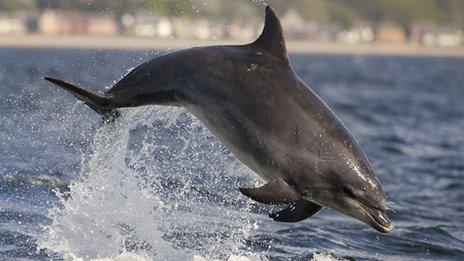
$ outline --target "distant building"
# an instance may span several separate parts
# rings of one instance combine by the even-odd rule
[[[81,15],[77,13],[68,13],[64,14],[60,14],[60,19],[61,27],[60,34],[66,34],[70,35],[81,34],[85,34],[86,32],[85,18]]]
[[[428,46],[454,47],[462,45],[464,41],[463,31],[457,28],[450,26],[442,27],[438,27],[432,24],[422,23],[414,23],[409,26],[409,33],[410,31],[409,39],[411,42]]]
[[[36,32],[37,30],[37,22],[39,15],[40,14],[36,11],[24,10],[20,10],[15,12],[13,16],[9,16],[20,20],[23,25],[25,26],[25,30],[24,33]]]
[[[216,21],[213,26],[210,27],[211,33],[211,39],[214,40],[222,39],[226,38],[227,34],[227,29],[226,31],[227,26],[225,23],[218,21]]]
[[[61,17],[56,11],[49,9],[42,11],[42,13],[38,19],[38,33],[46,35],[51,35],[58,34],[62,33],[61,18]]]
[[[414,22],[415,23],[411,23],[408,27],[408,37],[410,42],[413,43],[419,44],[423,44],[423,39],[424,35],[429,34],[435,34],[437,27],[430,23]]]
[[[166,18],[161,18],[158,22],[157,29],[157,33],[158,37],[163,38],[169,38],[173,36],[173,28],[172,24],[170,20]]]
[[[158,16],[156,13],[150,12],[139,12],[133,15],[125,15],[122,19],[122,23],[127,33],[142,37],[148,37],[169,38],[173,36],[174,32],[174,28],[172,23],[168,18]]]
[[[21,20],[17,18],[4,17],[0,17],[0,34],[23,34],[27,32],[27,28],[24,22]]]
[[[351,28],[348,30],[344,30],[338,33],[337,36],[337,41],[340,42],[350,44],[354,44],[372,42],[374,39],[374,33],[373,31],[369,26],[365,25],[360,25]]]
[[[406,36],[405,32],[403,28],[390,23],[383,23],[377,27],[376,38],[377,42],[390,43],[400,44],[406,42]]]
[[[157,33],[156,26],[157,22],[159,18],[158,18],[157,14],[150,12],[139,12],[134,15],[133,30],[132,28],[133,33],[137,36],[146,37],[155,37]]]
[[[37,24],[37,31],[39,34],[50,35],[54,35],[65,34],[69,35],[86,33],[85,22],[85,18],[82,14],[74,12],[59,12],[51,9],[47,9],[41,13],[38,19]]]
[[[463,41],[463,31],[453,27],[444,27],[439,30],[437,35],[436,38],[436,43],[438,46],[447,47],[456,47],[462,45]]]
[[[117,34],[118,30],[117,25],[113,18],[109,17],[105,17],[94,15],[90,15],[85,17],[85,33],[89,35],[99,35],[106,36],[113,35]]]
[[[122,32],[128,34],[133,34],[133,28],[135,23],[135,19],[134,15],[130,14],[131,13],[127,13],[122,16],[120,21],[122,26]]]
[[[209,23],[208,20],[204,19],[199,19],[191,22],[192,26],[193,35],[195,39],[204,40],[209,40],[213,37],[213,32]]]
[[[115,35],[118,31],[117,25],[115,21],[112,17],[95,15],[96,14],[85,14],[73,12],[56,11],[51,9],[47,9],[42,12],[38,18],[37,27],[38,34],[50,35],[67,34],[71,35],[76,34],[103,35]]]
[[[174,31],[174,35],[178,38],[183,39],[189,39],[193,38],[193,33],[191,29],[191,24],[189,20],[183,17],[181,17],[174,19],[172,22]]]

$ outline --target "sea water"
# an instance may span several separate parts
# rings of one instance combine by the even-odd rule
[[[103,124],[96,114],[67,93],[43,81],[41,77],[46,75],[63,78],[94,90],[102,90],[111,86],[131,68],[162,53],[151,51],[122,51],[27,49],[1,48],[0,53],[0,206],[0,256],[4,258],[100,260],[244,260],[439,259],[463,259],[464,252],[464,131],[464,59],[437,57],[403,57],[324,55],[295,55],[291,57],[296,73],[332,107],[358,140],[372,163],[388,197],[390,217],[396,227],[388,234],[381,234],[361,222],[331,210],[325,210],[310,219],[297,223],[276,223],[267,217],[268,213],[278,209],[253,202],[239,193],[237,187],[262,185],[262,180],[239,162],[197,119],[181,108],[154,106],[124,109],[120,118],[113,123]]]

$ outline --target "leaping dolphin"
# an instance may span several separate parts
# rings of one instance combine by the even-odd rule
[[[168,54],[146,62],[133,70],[106,92],[101,94],[88,91],[59,79],[45,77],[45,79],[68,91],[106,119],[115,118],[118,114],[116,108],[152,105],[183,106],[203,122],[233,153],[240,161],[262,177],[268,183],[258,188],[239,188],[242,193],[255,201],[266,204],[285,204],[290,205],[279,212],[270,214],[271,219],[284,222],[297,222],[310,217],[324,207],[332,208],[362,221],[384,234],[393,228],[386,214],[387,206],[383,189],[364,153],[355,139],[327,105],[292,71],[280,22],[274,11],[268,6],[266,10],[265,26],[259,38],[250,44],[240,45],[197,47]]]

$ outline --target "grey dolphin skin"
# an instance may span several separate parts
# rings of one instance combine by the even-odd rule
[[[251,44],[226,46],[213,46],[193,48],[172,53],[151,60],[134,69],[104,94],[91,92],[61,80],[47,77],[45,79],[66,90],[108,120],[114,119],[119,115],[116,108],[152,105],[182,106],[203,122],[233,153],[240,161],[262,177],[267,183],[259,188],[239,188],[242,193],[255,201],[266,204],[284,204],[289,206],[278,212],[269,215],[273,220],[285,222],[295,222],[303,220],[315,214],[323,207],[331,208],[353,217],[384,233],[389,232],[392,227],[386,215],[387,206],[384,192],[372,168],[358,143],[331,110],[292,70],[287,52],[280,22],[274,11],[268,6],[266,10],[265,26],[259,38]]]

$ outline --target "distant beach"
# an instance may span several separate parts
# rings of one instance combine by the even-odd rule
[[[103,49],[154,50],[175,50],[198,46],[226,44],[242,44],[248,41],[238,42],[236,40],[226,41],[222,40],[214,41],[179,40],[180,39],[161,39],[118,36],[47,36],[31,34],[29,35],[7,36],[0,36],[0,47],[47,48]],[[412,56],[441,56],[464,57],[464,46],[458,47],[429,47],[412,44],[380,44],[380,43],[349,45],[350,44],[310,42],[302,41],[287,41],[287,47],[290,53],[303,54],[341,54],[364,55],[389,55]]]

